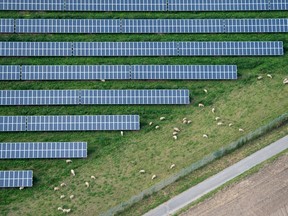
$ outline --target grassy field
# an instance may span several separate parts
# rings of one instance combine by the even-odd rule
[[[98,81],[32,82],[1,82],[0,89],[142,89],[180,89],[190,89],[192,105],[186,106],[84,106],[0,107],[0,115],[45,115],[88,114],[92,115],[101,114],[139,114],[141,118],[141,132],[126,132],[123,138],[118,132],[20,133],[0,133],[0,142],[33,141],[85,141],[89,142],[88,151],[88,158],[84,160],[73,160],[72,164],[66,165],[64,160],[32,160],[0,161],[0,170],[17,169],[34,169],[34,187],[20,191],[16,189],[1,190],[0,197],[0,214],[7,215],[56,215],[61,213],[56,210],[60,206],[72,208],[72,214],[96,215],[125,200],[192,163],[200,159],[205,155],[231,142],[277,117],[288,110],[288,88],[281,83],[288,74],[287,55],[279,57],[154,57],[85,58],[81,57],[57,58],[0,58],[0,64],[129,64],[237,64],[239,71],[239,80],[235,81],[110,81],[103,83]],[[281,34],[152,34],[143,35],[137,34],[85,34],[39,35],[33,34],[13,35],[0,35],[0,41],[275,41],[284,41],[286,51],[288,47],[288,34]],[[0,18],[254,18],[287,17],[288,12],[234,13],[80,13],[56,13],[0,12]],[[172,140],[171,136],[174,125],[183,129],[177,141]],[[53,186],[58,186],[61,182],[65,182],[68,186],[57,193],[53,191]],[[222,128],[216,125],[215,116],[221,116],[225,124]],[[192,125],[182,125],[181,120],[185,117],[192,119]],[[68,196],[74,193],[75,199],[71,201],[67,198],[60,201],[60,194]],[[76,177],[70,177],[70,171],[72,167],[76,172]],[[199,102],[206,104],[204,110],[197,107]],[[146,175],[139,175],[139,169],[146,169]],[[84,185],[85,180],[90,182],[91,187],[87,189]],[[165,116],[167,121],[159,122],[159,116]],[[204,132],[210,135],[209,139],[202,139]],[[168,169],[172,163],[176,163],[176,168],[172,170]],[[150,180],[153,174],[159,176],[155,181]],[[256,79],[258,75],[263,75],[264,79],[260,81]],[[267,73],[273,74],[273,79],[266,78]],[[215,115],[211,111],[212,106],[217,108]],[[147,124],[151,121],[155,122],[153,128]],[[161,125],[159,130],[153,129],[156,124]],[[89,180],[91,175],[98,177],[93,181]],[[238,131],[239,126],[244,129],[244,134]],[[233,127],[226,126],[231,122],[235,123]],[[208,94],[203,93],[203,88],[208,89]]]

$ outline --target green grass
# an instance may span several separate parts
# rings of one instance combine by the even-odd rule
[[[125,64],[129,65],[136,64],[237,64],[239,71],[239,80],[234,81],[108,81],[104,83],[96,81],[22,82],[0,82],[0,89],[145,89],[173,89],[186,88],[190,90],[192,104],[187,106],[49,106],[0,107],[0,115],[46,115],[87,114],[91,115],[104,114],[139,114],[141,118],[141,132],[126,132],[123,138],[119,132],[87,132],[25,133],[0,133],[0,142],[33,141],[85,141],[89,142],[88,151],[88,158],[83,160],[73,160],[72,164],[66,165],[64,160],[9,160],[0,162],[0,169],[34,169],[34,187],[20,191],[16,189],[1,190],[0,197],[0,214],[46,215],[58,215],[57,208],[63,205],[72,209],[75,214],[95,215],[100,213],[140,192],[219,148],[228,144],[244,134],[238,131],[239,126],[245,129],[245,134],[252,131],[287,111],[288,105],[287,95],[288,88],[281,83],[288,71],[287,55],[279,57],[147,57],[85,58],[81,57],[39,58],[0,58],[0,64]],[[279,40],[284,41],[286,51],[288,47],[288,34],[150,34],[146,35],[134,34],[82,34],[40,35],[34,34],[12,35],[4,34],[0,36],[0,41],[231,41],[270,41]],[[237,13],[77,13],[1,12],[0,17],[19,18],[218,18],[287,17],[288,12]],[[172,140],[171,135],[173,126],[179,126],[182,130],[177,141]],[[222,117],[226,126],[222,127],[215,126],[215,115]],[[68,186],[60,192],[54,192],[53,187],[58,185],[62,182],[66,182]],[[76,197],[72,202],[67,199],[62,202],[59,198],[62,193],[67,196],[73,193]],[[84,181],[90,181],[90,175],[95,175],[97,180],[90,182],[91,186],[88,190],[84,186]],[[184,116],[192,120],[192,125],[182,125],[181,121]],[[155,130],[147,124],[151,121],[161,126],[160,130]],[[71,167],[77,172],[75,179],[69,176]],[[206,106],[203,110],[197,107],[198,102],[203,102]],[[206,141],[202,137],[203,133],[208,133],[211,137]],[[177,164],[175,170],[168,170],[171,163]],[[216,115],[211,114],[212,105],[218,110]],[[146,175],[138,175],[140,169],[146,169]],[[157,181],[150,180],[153,173],[158,175]],[[261,74],[265,79],[257,82],[256,77]],[[162,122],[158,121],[160,116],[165,116],[167,120]],[[272,74],[274,78],[270,79],[266,78],[266,73]],[[230,128],[226,125],[233,121],[234,127]],[[209,93],[205,94],[202,88],[207,88]]]

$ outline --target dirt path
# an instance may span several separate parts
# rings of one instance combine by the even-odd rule
[[[209,215],[218,216],[245,216],[251,215],[256,216],[288,216],[288,154],[286,154],[270,165],[266,166],[257,173],[217,194],[210,199],[193,207],[185,213],[181,214],[181,216],[211,216]]]

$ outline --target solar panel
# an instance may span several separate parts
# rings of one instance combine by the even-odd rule
[[[269,10],[269,1],[267,0],[232,0],[234,1],[228,0],[168,0],[168,11],[264,11]]]
[[[0,143],[0,159],[17,159],[50,158],[87,158],[87,143],[85,142],[28,142],[23,142],[25,143],[19,142],[21,143]]]
[[[120,19],[16,19],[16,33],[120,33]]]
[[[0,116],[0,132],[4,132],[21,131],[25,131],[26,129],[26,117],[24,116]]]
[[[0,171],[0,188],[21,187],[32,187],[33,183],[33,171],[29,170],[24,170],[26,171]]]
[[[66,42],[0,42],[0,56],[71,56],[72,54],[72,43]]]
[[[1,65],[0,68],[0,80],[20,80],[20,66],[18,65]]]
[[[31,66],[24,65],[22,68],[22,80],[102,80],[100,79],[109,80],[120,80],[124,79],[125,80],[130,79],[130,66],[124,65],[65,65],[59,65],[61,66],[53,65]]]
[[[224,29],[223,20],[219,19],[122,19],[122,25],[123,33],[224,33]]]
[[[88,116],[78,116],[27,116],[27,131],[79,131],[116,130],[139,130],[140,128],[139,116],[133,115],[110,115]]]
[[[228,19],[226,20],[225,21],[225,32],[228,33],[255,33],[260,32],[258,33],[264,32],[268,32],[266,33],[273,32],[288,32],[288,19]]]
[[[179,42],[179,55],[182,56],[264,56],[283,55],[284,51],[283,50],[283,42],[274,42]]]
[[[178,55],[178,51],[177,44],[179,43],[173,42],[74,42],[73,45],[73,55],[76,56],[174,56]]]
[[[14,33],[14,19],[0,19],[0,33]]]
[[[71,11],[166,11],[167,9],[167,4],[166,0],[127,0],[123,1],[115,0],[84,0],[80,1],[76,0],[66,0],[66,10]]]
[[[78,105],[79,103],[80,92],[77,90],[0,90],[0,106],[7,105]]]
[[[144,79],[148,80],[151,79],[155,80],[160,79],[168,79],[172,80],[175,79],[179,79],[183,80],[186,79],[190,80],[194,79],[199,80],[212,80],[237,79],[237,65],[135,65],[131,67],[131,79]]]
[[[287,0],[269,0],[270,10],[288,10],[288,4]]]
[[[96,104],[106,105],[110,104],[127,105],[139,104],[143,105],[154,104],[190,104],[189,97],[189,90],[82,90],[81,93],[81,104],[89,105]]]
[[[0,10],[21,10],[40,11],[57,11],[64,10],[64,0],[24,0],[26,1],[20,0],[0,0]]]

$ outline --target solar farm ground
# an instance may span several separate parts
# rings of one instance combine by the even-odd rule
[[[0,41],[164,41],[284,41],[285,55],[278,57],[142,57],[90,58],[82,57],[0,58],[0,64],[40,65],[63,64],[207,64],[238,64],[239,76],[238,81],[106,81],[105,83],[97,81],[1,82],[0,88],[4,90],[75,89],[190,89],[192,104],[181,106],[40,106],[32,106],[0,107],[0,115],[87,115],[114,114],[139,114],[141,118],[141,130],[137,132],[126,132],[122,138],[119,132],[62,132],[0,133],[0,142],[45,142],[84,141],[88,142],[88,158],[76,160],[71,164],[67,165],[64,160],[13,160],[1,161],[0,170],[29,169],[34,171],[34,188],[22,190],[14,189],[0,190],[0,212],[4,215],[58,215],[63,213],[56,211],[59,206],[71,208],[74,215],[97,215],[141,192],[141,191],[166,178],[208,154],[265,124],[287,111],[288,103],[288,88],[281,83],[288,74],[288,57],[287,53],[288,43],[288,34],[149,34],[145,35],[135,34],[33,34],[0,34]],[[270,12],[174,13],[90,13],[76,12],[72,13],[56,12],[0,12],[0,18],[282,18],[288,16],[288,12]],[[172,139],[172,130],[175,126],[182,129],[177,141]],[[54,193],[53,188],[64,181],[68,186]],[[217,126],[215,116],[220,116],[225,126]],[[184,125],[180,121],[185,117],[192,120],[192,124]],[[70,177],[70,169],[75,169],[76,177]],[[198,108],[198,103],[204,103],[206,108]],[[140,169],[146,169],[144,176],[139,174]],[[209,139],[201,138],[204,133],[209,134]],[[150,180],[153,173],[158,176],[154,181]],[[160,116],[166,116],[166,121],[159,121]],[[172,163],[176,164],[175,169],[168,169]],[[72,194],[76,195],[72,201],[67,197]],[[265,79],[257,81],[258,75],[262,75]],[[84,182],[90,181],[90,187],[86,188]],[[60,200],[60,194],[65,194],[67,198]],[[266,78],[267,73],[272,74],[273,79]],[[212,107],[216,107],[216,115],[211,112]],[[244,129],[244,134],[237,131],[240,127]],[[234,127],[227,127],[230,122],[234,123]],[[160,130],[155,130],[155,125],[160,125]],[[96,180],[90,180],[91,175],[96,176]],[[134,211],[126,214],[137,215]],[[153,126],[149,126],[150,121],[154,122]],[[208,89],[207,95],[202,89]]]

